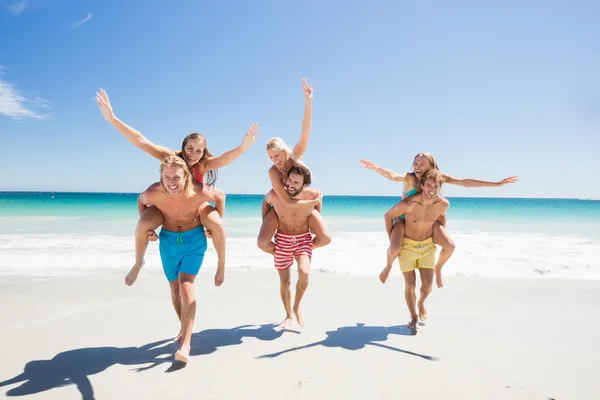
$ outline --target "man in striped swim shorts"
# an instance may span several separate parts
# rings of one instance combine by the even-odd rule
[[[427,312],[424,305],[425,300],[431,292],[433,285],[434,272],[439,287],[443,287],[441,270],[446,260],[440,259],[435,265],[435,255],[436,249],[433,239],[433,226],[439,217],[445,216],[450,205],[449,201],[439,195],[443,180],[441,173],[437,169],[432,169],[421,176],[420,181],[421,192],[405,198],[393,207],[385,214],[386,222],[386,229],[389,235],[392,228],[391,219],[405,215],[405,230],[403,243],[398,258],[399,264],[405,280],[405,298],[411,317],[408,327],[412,329],[417,329],[419,318],[424,321],[427,317]],[[420,296],[418,302],[418,315],[417,311],[416,284],[416,272],[418,268],[421,280]]]
[[[304,320],[300,308],[300,303],[308,285],[308,277],[314,243],[313,237],[308,227],[308,218],[315,207],[320,213],[322,204],[320,201],[317,205],[291,207],[279,199],[272,189],[265,197],[262,205],[263,217],[268,212],[271,206],[278,215],[279,225],[274,237],[275,250],[274,255],[274,263],[280,277],[280,293],[286,314],[286,318],[279,326],[286,329],[291,325],[293,312],[299,324],[304,327]],[[286,189],[290,197],[295,201],[320,199],[322,196],[320,191],[306,188],[311,184],[311,173],[305,166],[298,164],[290,168],[286,185]],[[291,279],[290,268],[293,264],[295,259],[298,266],[298,278],[294,303],[291,307]]]

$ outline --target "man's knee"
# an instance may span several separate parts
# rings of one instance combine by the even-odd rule
[[[422,282],[421,287],[421,291],[425,293],[430,293],[432,289],[433,285],[433,283],[432,281],[428,281],[426,282]]]
[[[308,282],[309,278],[309,270],[308,266],[298,267],[298,281],[301,282]]]
[[[280,274],[280,284],[282,288],[286,288],[285,287],[289,288],[291,284],[291,278],[290,274],[285,275],[287,276],[281,276]]]
[[[174,297],[179,297],[181,293],[180,290],[180,286],[178,281],[174,281],[176,282],[170,284],[171,295]]]
[[[181,296],[184,301],[184,302],[188,302],[192,300],[194,297],[194,286],[193,282],[185,281],[179,283]]]
[[[405,289],[408,290],[413,291],[413,293],[416,289],[416,282],[405,282]]]

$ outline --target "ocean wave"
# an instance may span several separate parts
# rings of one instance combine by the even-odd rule
[[[445,276],[463,276],[497,278],[557,278],[600,279],[600,241],[589,237],[557,236],[550,238],[546,235],[515,232],[509,235],[491,232],[452,233],[457,247],[454,254],[443,270]],[[21,274],[39,276],[45,276],[82,274],[103,269],[122,270],[125,275],[134,261],[134,236],[57,234],[47,235],[20,234],[16,235],[0,235],[0,275]],[[385,233],[381,232],[346,232],[336,233],[330,246],[314,250],[311,269],[324,272],[376,276],[384,265],[387,240]],[[262,269],[273,269],[273,258],[256,248],[256,236],[230,237],[227,242],[227,268]],[[146,269],[161,269],[157,242],[151,242],[146,257]],[[202,269],[214,269],[218,260],[211,242]],[[396,262],[394,273],[399,273]]]

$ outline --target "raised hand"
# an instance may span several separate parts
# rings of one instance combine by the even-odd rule
[[[304,95],[306,99],[311,99],[313,98],[313,94],[312,83],[308,84],[307,79],[308,78],[303,78],[302,80],[302,84]]]
[[[254,124],[251,124],[242,141],[241,147],[244,152],[248,150],[254,143],[259,136],[260,136],[260,132],[259,127],[257,123],[252,123]]]
[[[96,92],[96,100],[101,111],[105,119],[110,122],[115,116],[111,106],[110,101],[106,92],[102,89],[100,89],[100,92]]]
[[[364,164],[360,167],[362,168],[366,168],[370,170],[374,170],[380,167],[370,161],[362,159],[360,161],[361,164]]]
[[[496,182],[496,185],[501,186],[511,183],[515,183],[518,181],[518,177],[516,176],[512,176],[507,178],[506,178],[498,182]]]

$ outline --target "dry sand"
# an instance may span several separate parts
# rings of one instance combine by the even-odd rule
[[[168,284],[159,271],[144,270],[132,288],[124,285],[125,268],[121,274],[108,273],[76,277],[46,278],[3,277],[0,286],[0,341],[2,360],[0,367],[0,393],[10,396],[29,396],[42,399],[309,399],[524,399],[600,399],[600,383],[595,362],[599,355],[600,324],[596,318],[600,296],[600,282],[559,280],[496,280],[476,278],[447,278],[443,290],[435,288],[429,300],[429,318],[415,336],[405,327],[409,317],[403,298],[403,280],[396,270],[384,286],[375,277],[313,273],[303,305],[307,326],[292,325],[295,332],[282,332],[272,326],[284,318],[278,292],[277,271],[227,271],[225,285],[217,289],[212,285],[214,270],[201,270],[196,287],[198,305],[190,362],[184,369],[173,363],[172,355],[177,347],[170,341],[179,329],[169,298]]]

